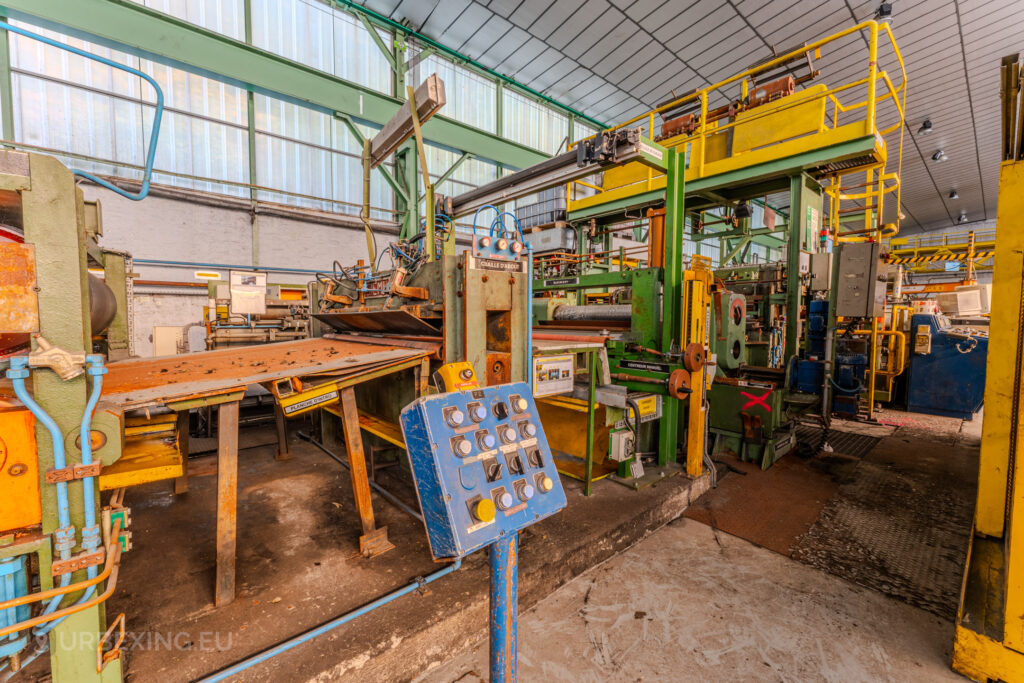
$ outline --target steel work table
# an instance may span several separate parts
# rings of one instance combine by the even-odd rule
[[[175,494],[187,492],[188,410],[197,407],[218,405],[217,498],[217,550],[215,606],[231,603],[235,596],[235,572],[237,521],[238,432],[239,405],[247,386],[287,379],[314,386],[330,382],[338,387],[341,417],[348,454],[352,484],[362,526],[361,547],[366,555],[378,554],[393,547],[387,540],[386,527],[376,528],[354,389],[360,383],[405,370],[414,369],[418,392],[424,389],[429,373],[430,350],[389,344],[386,340],[359,340],[314,338],[302,340],[165,357],[132,359],[110,363],[104,382],[102,406],[122,412],[163,406],[177,412],[177,426],[183,473],[175,479]],[[279,457],[287,454],[285,418],[277,409]]]

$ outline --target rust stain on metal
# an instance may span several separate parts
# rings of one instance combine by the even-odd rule
[[[0,247],[0,334],[27,334],[38,331],[39,325],[34,245],[28,244],[1,242]]]
[[[251,347],[227,348],[178,356],[132,359],[110,363],[104,383],[104,401],[126,407],[158,404],[186,400],[191,397],[219,394],[254,384],[268,383],[281,378],[314,376],[325,381],[342,379],[413,358],[428,355],[429,351],[386,344],[369,344],[340,339],[313,338]]]

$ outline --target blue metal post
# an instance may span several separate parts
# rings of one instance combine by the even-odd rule
[[[518,540],[518,533],[512,533],[490,545],[490,649],[491,677],[492,683],[513,683],[517,680]]]

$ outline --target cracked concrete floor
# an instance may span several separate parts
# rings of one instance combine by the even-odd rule
[[[949,667],[953,635],[952,624],[924,611],[850,583],[691,520],[681,519],[659,530],[630,549],[579,576],[519,618],[519,672],[522,680],[597,681],[653,680],[808,681],[963,681]],[[471,683],[488,679],[486,624],[482,624],[469,650],[421,677],[419,681]]]

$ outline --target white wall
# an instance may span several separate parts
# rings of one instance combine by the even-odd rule
[[[319,223],[313,220],[331,220],[330,215],[310,213],[310,220],[272,215],[257,215],[254,228],[247,202],[225,197],[222,201],[210,195],[199,196],[154,194],[137,203],[85,182],[82,186],[86,199],[99,199],[102,207],[103,233],[100,243],[105,247],[129,252],[133,256],[136,290],[133,302],[135,354],[141,356],[152,356],[153,326],[181,326],[202,322],[208,291],[203,288],[188,289],[140,284],[146,281],[185,283],[206,282],[195,277],[195,271],[218,272],[226,282],[230,268],[209,265],[294,269],[312,272],[268,272],[268,282],[285,284],[304,284],[312,280],[316,270],[329,271],[334,260],[348,266],[368,256],[363,228]],[[380,249],[394,238],[392,233],[377,231],[377,241]],[[173,261],[196,265],[143,264],[144,260]],[[254,247],[259,258],[253,260]]]

